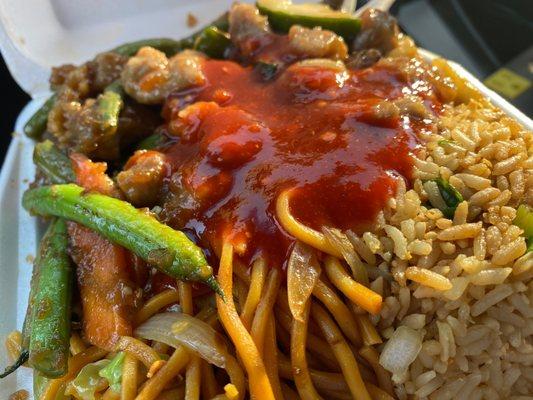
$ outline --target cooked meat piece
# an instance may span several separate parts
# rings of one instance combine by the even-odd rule
[[[128,58],[125,56],[110,52],[106,52],[96,56],[94,60],[89,61],[79,66],[68,64],[58,67],[52,69],[52,73],[50,79],[51,88],[61,96],[63,91],[68,90],[77,95],[77,99],[81,100],[94,95],[102,91],[107,86],[119,78],[123,67]]]
[[[337,60],[342,60],[346,58],[348,50],[343,38],[333,32],[316,27],[312,29],[295,25],[290,28],[288,35],[289,37],[289,42],[292,50],[301,55],[311,58],[329,58]]]
[[[190,50],[183,51],[168,59],[164,53],[151,47],[142,47],[137,54],[129,59],[121,75],[122,83],[126,93],[142,104],[161,104],[171,92],[189,87],[203,84],[205,79],[204,75],[201,70],[201,62],[204,56],[197,52]]]
[[[384,55],[394,48],[397,44],[399,31],[395,18],[386,12],[375,9],[368,9],[361,14],[362,26],[361,30],[354,40],[351,48],[355,51],[367,49],[377,49]]]
[[[162,212],[160,216],[163,222],[177,229],[181,229],[185,227],[185,225],[193,216],[195,212],[199,210],[200,206],[199,202],[185,185],[183,181],[182,171],[177,171],[171,177],[169,183],[169,191],[166,196]]]
[[[111,52],[98,54],[96,57],[91,63],[91,67],[93,70],[93,80],[92,85],[93,90],[99,92],[104,90],[109,85],[120,78],[124,66],[128,60],[128,57]]]
[[[83,104],[78,101],[68,99],[76,97],[70,90],[64,93],[71,93],[68,97],[62,96],[55,104],[49,115],[47,129],[54,137],[56,141],[61,148],[67,148],[84,154],[92,158],[107,160],[113,160],[118,158],[120,154],[119,143],[119,138],[115,130],[106,129],[102,128],[102,122],[99,117],[98,108],[98,104],[96,99],[87,99]]]
[[[71,163],[75,174],[77,183],[87,190],[96,192],[117,198],[123,198],[122,194],[112,179],[106,174],[107,166],[106,162],[93,162],[84,155],[79,153],[72,153],[70,156]]]
[[[168,175],[168,167],[163,154],[156,151],[141,150],[134,153],[125,166],[124,170],[117,175],[117,181],[120,188],[124,193],[128,201],[137,207],[149,207],[155,205],[161,193],[165,177]]]
[[[255,6],[248,4],[243,4],[236,3],[232,7],[229,13],[229,31],[232,41],[240,50],[243,56],[248,57],[252,56],[254,52],[271,40],[272,36],[268,23],[267,17],[260,14],[258,10]]]
[[[352,53],[346,63],[347,67],[353,69],[362,69],[367,68],[373,65],[378,62],[382,55],[380,51],[376,49],[365,49]]]

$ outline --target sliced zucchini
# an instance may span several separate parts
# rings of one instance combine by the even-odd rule
[[[289,0],[258,0],[257,5],[260,12],[268,17],[271,26],[275,31],[287,32],[294,25],[299,25],[311,28],[318,27],[332,31],[340,35],[346,40],[350,40],[354,38],[360,29],[361,23],[359,19],[351,15],[344,12],[334,10],[324,4],[312,3],[294,4]]]

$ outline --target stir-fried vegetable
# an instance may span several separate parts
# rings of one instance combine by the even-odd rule
[[[29,351],[27,350],[23,350],[16,361],[11,365],[5,368],[5,370],[0,374],[0,378],[3,378],[9,375],[14,372],[21,366],[25,363],[26,363],[29,357]]]
[[[33,154],[33,160],[38,169],[43,173],[50,182],[56,184],[63,183],[74,182],[75,178],[69,158],[63,153],[49,140],[44,140],[46,141],[36,144]]]
[[[196,39],[205,31],[203,29],[194,33],[188,37],[180,40],[176,40],[165,38],[157,38],[141,40],[121,45],[113,49],[112,51],[119,54],[127,56],[134,56],[140,48],[147,46],[155,48],[163,52],[168,56],[171,56],[184,49],[191,48],[194,46]],[[213,27],[227,32],[228,26],[228,19],[227,12],[209,24],[208,27]]]
[[[514,218],[513,224],[519,227],[524,230],[524,235],[527,239],[528,246],[527,248],[527,252],[533,251],[533,212],[529,206],[525,204],[523,204],[518,207],[515,219]]]
[[[94,230],[109,240],[130,250],[163,272],[175,278],[204,282],[219,294],[220,289],[210,266],[208,266],[202,251],[181,232],[159,222],[153,216],[135,208],[129,203],[107,196],[95,193],[85,193],[83,188],[73,184],[55,185],[28,190],[23,197],[23,204],[26,209],[36,214],[46,216],[53,215],[77,222]]]
[[[513,223],[519,227],[524,230],[524,236],[529,238],[533,236],[533,212],[529,206],[525,204],[523,204],[518,207],[515,219],[514,219]]]
[[[291,313],[294,318],[299,321],[303,321],[306,306],[321,273],[321,268],[315,253],[309,246],[297,241],[292,251],[288,262],[287,273],[288,300]]]
[[[120,393],[121,387],[122,372],[122,368],[124,364],[125,354],[124,352],[119,352],[111,361],[109,364],[100,370],[99,375],[107,380],[110,388],[115,392]]]
[[[160,146],[161,146],[167,142],[167,138],[163,135],[159,133],[154,133],[139,142],[136,147],[136,150],[149,150],[154,149]]]
[[[175,347],[183,345],[209,362],[221,368],[225,368],[228,355],[224,340],[219,336],[221,335],[209,325],[199,319],[183,313],[165,313],[155,315],[135,330],[135,335],[144,339],[153,340],[164,343],[170,346]]]
[[[359,19],[349,14],[331,9],[330,7],[324,4],[307,3],[303,4],[294,4],[289,0],[258,0],[257,5],[260,12],[268,16],[269,22],[273,29],[283,32],[287,32],[292,25],[299,25],[312,28],[319,27],[330,30],[342,36],[347,40],[353,39],[361,27],[361,23]]]
[[[453,218],[456,208],[463,200],[462,195],[448,182],[440,177],[435,179],[429,180],[424,183],[424,188],[428,194],[429,200],[432,206],[441,210],[445,217],[449,218]]]
[[[384,368],[393,374],[392,381],[401,381],[404,377],[408,370],[409,365],[415,360],[422,347],[422,333],[406,326],[401,326],[396,329],[391,337],[385,345],[380,355],[379,362]]]
[[[268,81],[274,78],[279,70],[279,66],[277,64],[261,61],[259,61],[259,62],[255,64],[255,70],[259,72],[259,73],[263,79],[263,80]]]
[[[29,362],[32,367],[49,377],[57,377],[66,373],[69,347],[70,329],[70,305],[72,290],[72,270],[70,260],[67,254],[67,238],[65,221],[58,220],[53,222],[41,242],[37,263],[39,263],[39,275],[32,307],[32,317],[29,350]]]
[[[210,26],[203,31],[196,39],[194,45],[194,49],[203,53],[212,58],[217,58],[221,59],[225,57],[232,45],[230,38],[228,33],[222,31],[216,27]]]
[[[108,358],[85,365],[73,380],[69,382],[65,390],[65,394],[73,396],[78,399],[85,400],[92,400],[96,398],[97,393],[104,390],[109,385],[105,378],[101,377],[100,373],[102,369],[109,365],[111,362]]]
[[[50,111],[54,105],[56,100],[56,95],[52,95],[41,107],[28,121],[25,125],[23,129],[25,134],[29,137],[35,139],[39,139],[46,128],[48,119],[48,115]]]

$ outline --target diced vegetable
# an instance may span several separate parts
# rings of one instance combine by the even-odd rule
[[[380,355],[379,362],[384,368],[393,374],[392,379],[396,382],[401,382],[407,372],[410,365],[416,358],[422,347],[422,333],[406,326],[401,326],[396,329],[391,337],[385,345]]]
[[[41,187],[26,191],[23,197],[23,204],[26,209],[35,214],[46,216],[53,215],[75,221],[92,229],[108,239],[130,250],[163,272],[175,278],[204,282],[219,294],[220,289],[210,266],[208,266],[202,251],[181,232],[173,229],[159,222],[152,216],[135,208],[129,203],[97,193],[85,193],[84,189],[74,184]]]
[[[39,139],[43,133],[46,129],[48,119],[48,115],[50,111],[54,105],[56,100],[56,96],[54,93],[41,107],[28,121],[25,125],[23,129],[25,134],[29,137],[35,139]]]
[[[99,375],[107,380],[111,389],[116,392],[120,394],[121,387],[122,371],[123,363],[124,365],[125,353],[120,351],[111,361],[109,364],[100,370]]]
[[[106,134],[112,134],[117,130],[119,115],[123,105],[122,97],[114,90],[107,90],[97,98],[98,107],[97,112],[98,117],[101,124],[101,130]]]
[[[194,49],[203,53],[212,58],[223,59],[232,45],[230,38],[228,33],[224,32],[213,26],[210,26],[203,31],[196,39],[194,45]]]
[[[70,304],[72,292],[72,268],[67,252],[67,239],[65,222],[61,220],[55,220],[50,226],[41,243],[37,262],[40,271],[32,307],[32,317],[29,350],[29,362],[32,367],[49,377],[57,377],[66,374],[69,351],[70,327]]]
[[[56,184],[63,183],[74,182],[75,178],[70,159],[63,153],[49,140],[44,140],[46,141],[36,144],[33,153],[33,160],[38,169],[45,175],[50,182]]]
[[[524,230],[524,236],[529,238],[533,236],[533,212],[529,206],[525,204],[523,204],[518,207],[515,219],[514,218],[513,224],[519,227]]]
[[[353,39],[356,35],[361,27],[361,23],[359,19],[349,14],[331,9],[330,7],[324,4],[307,3],[301,4],[294,4],[289,0],[258,0],[257,5],[260,12],[268,16],[269,22],[273,29],[282,32],[288,32],[291,26],[295,25],[299,25],[312,28],[317,27],[333,31],[348,40]]]
[[[149,150],[157,148],[161,146],[167,142],[167,138],[161,134],[159,133],[155,133],[145,138],[138,143],[136,147],[136,150]]]
[[[277,64],[267,62],[259,61],[255,66],[255,70],[259,72],[264,81],[268,81],[273,79],[276,75],[278,71],[279,67]]]
[[[462,194],[456,190],[449,182],[440,177],[428,181],[424,183],[424,187],[428,193],[430,203],[434,207],[440,209],[445,217],[449,218],[453,218],[456,208],[463,200]],[[438,193],[435,192],[435,184],[438,191]]]

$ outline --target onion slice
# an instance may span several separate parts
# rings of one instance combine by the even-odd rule
[[[135,336],[145,339],[159,341],[175,348],[181,345],[190,350],[209,362],[221,368],[225,368],[228,354],[226,344],[222,336],[206,323],[195,317],[183,313],[169,312],[155,315],[138,327],[134,331]]]
[[[401,326],[396,329],[391,337],[387,342],[383,349],[378,362],[387,370],[393,374],[392,378],[395,383],[402,383],[406,376],[409,366],[416,358],[422,347],[422,343],[423,333],[415,330],[407,326]]]
[[[304,322],[304,316],[305,306],[321,273],[321,268],[315,253],[311,247],[301,242],[296,242],[293,248],[288,262],[287,273],[288,301],[292,317],[301,322]]]

